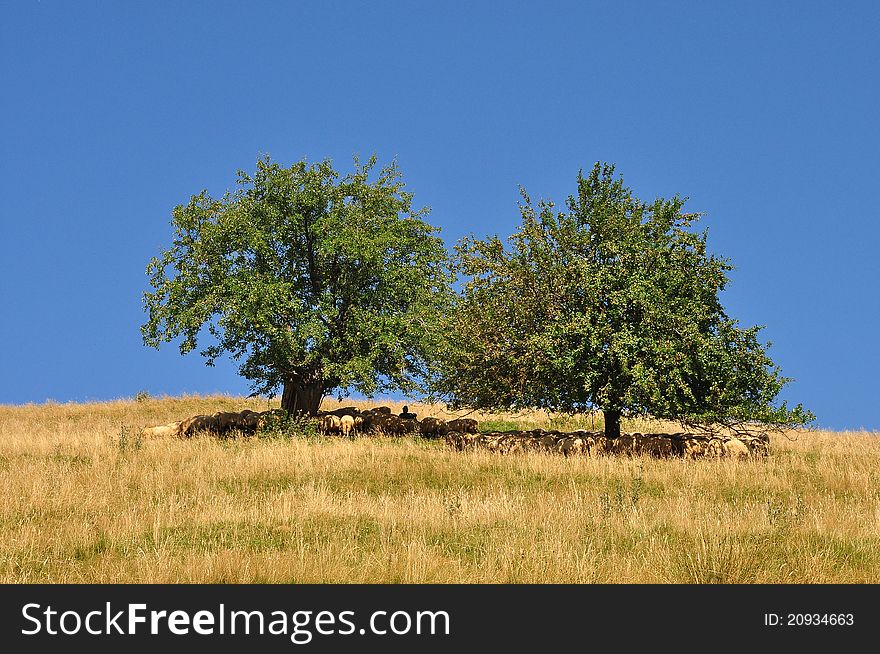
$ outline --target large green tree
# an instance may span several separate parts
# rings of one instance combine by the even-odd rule
[[[700,215],[683,211],[684,200],[679,197],[642,202],[614,174],[614,166],[597,163],[588,175],[578,174],[576,194],[568,198],[566,211],[557,211],[552,201],[534,206],[523,190],[520,228],[507,240],[466,238],[457,245],[457,267],[465,281],[456,308],[447,318],[448,348],[434,377],[434,391],[456,407],[515,410],[537,407],[560,412],[603,411],[606,435],[618,436],[622,416],[645,415],[711,429],[720,425],[742,429],[803,425],[814,418],[799,405],[792,409],[772,403],[788,379],[781,376],[757,337],[760,327],[742,328],[726,314],[718,295],[728,281],[729,261],[706,252],[707,233],[688,229]]]
[[[316,414],[324,395],[354,390],[369,396],[387,390],[417,391],[439,339],[436,316],[448,300],[450,276],[446,249],[435,228],[423,220],[428,209],[414,210],[396,163],[377,169],[375,156],[362,166],[355,158],[355,172],[341,177],[329,160],[310,165],[304,160],[285,168],[266,157],[258,160],[253,176],[239,170],[237,189],[215,200],[205,190],[173,210],[173,245],[147,266],[152,290],[143,295],[149,318],[141,330],[145,344],[155,347],[178,338],[181,353],[190,352],[208,340],[201,352],[210,366],[224,352],[240,363],[240,373],[252,382],[254,392],[272,394],[282,388],[281,407],[292,413]]]

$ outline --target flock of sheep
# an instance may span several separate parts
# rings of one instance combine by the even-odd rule
[[[316,429],[323,434],[337,434],[351,438],[359,434],[380,434],[391,435],[418,434],[429,438],[440,437],[450,432],[477,433],[478,425],[476,420],[466,418],[448,421],[428,416],[420,421],[404,407],[404,411],[395,415],[389,407],[378,407],[362,411],[354,407],[344,407],[333,411],[321,412],[312,420]],[[237,434],[251,435],[283,420],[286,413],[278,409],[259,412],[246,409],[240,412],[218,412],[211,415],[196,415],[181,421],[145,428],[141,435],[148,438],[171,436],[189,438],[201,433],[222,437],[232,436]]]
[[[449,432],[474,433],[478,432],[478,424],[476,420],[466,418],[448,421],[433,417],[427,417],[419,421],[415,414],[409,412],[407,407],[399,414],[393,414],[391,408],[382,406],[362,411],[354,407],[346,407],[327,412],[319,412],[317,428],[324,433],[341,435],[345,437],[352,437],[360,433],[380,433],[389,435],[419,434],[425,437],[439,437]]]
[[[729,436],[684,433],[662,434],[643,434],[639,433],[623,434],[616,438],[606,438],[603,432],[578,431],[574,432],[546,431],[538,429],[533,431],[511,432],[494,432],[475,434],[450,433],[446,435],[446,442],[457,450],[483,449],[504,454],[531,451],[555,452],[565,455],[594,456],[607,454],[629,456],[645,455],[657,458],[671,458],[676,457],[688,459],[719,458],[747,459],[764,457],[769,454],[769,437],[765,434]]]
[[[310,419],[319,433],[353,438],[359,435],[379,434],[390,435],[419,435],[426,438],[445,437],[446,442],[456,450],[484,449],[505,454],[527,451],[555,452],[565,455],[595,456],[604,454],[633,456],[641,454],[661,458],[679,457],[688,459],[707,458],[752,458],[766,456],[769,452],[769,439],[765,434],[732,436],[715,436],[685,433],[661,434],[625,433],[616,438],[608,438],[601,432],[565,432],[540,430],[479,433],[477,420],[466,418],[447,421],[432,416],[420,420],[406,408],[399,414],[394,414],[390,408],[383,406],[365,410],[349,407],[323,412]],[[220,412],[210,415],[197,415],[181,421],[144,429],[142,433],[145,437],[173,436],[189,438],[201,433],[224,438],[229,436],[255,434],[285,419],[285,413],[278,409],[261,412],[246,410],[239,412]]]

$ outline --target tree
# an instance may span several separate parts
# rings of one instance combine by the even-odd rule
[[[145,344],[153,347],[180,338],[180,353],[193,351],[207,330],[211,342],[201,351],[210,366],[224,353],[241,362],[240,373],[251,382],[254,392],[273,394],[282,387],[281,407],[292,413],[316,414],[323,396],[336,390],[341,396],[353,389],[368,396],[387,390],[416,391],[426,372],[427,363],[440,338],[434,317],[448,299],[450,276],[445,246],[433,227],[423,220],[428,209],[414,211],[396,162],[380,169],[374,182],[369,180],[377,162],[375,156],[362,166],[355,157],[355,172],[341,178],[328,160],[311,165],[301,161],[285,168],[265,157],[258,161],[253,177],[239,170],[237,189],[216,200],[203,191],[173,210],[173,245],[146,268],[153,291],[143,294],[149,318],[141,330]]]
[[[695,233],[686,229],[699,219],[699,214],[682,212],[685,201],[677,196],[648,203],[637,199],[615,174],[613,165],[597,163],[586,177],[579,172],[576,195],[567,198],[567,211],[556,212],[553,202],[541,202],[537,209],[522,190],[521,225],[505,244],[497,236],[482,240],[470,237],[458,242],[456,268],[464,277],[463,289],[448,323],[447,350],[433,378],[434,395],[445,398],[453,407],[514,410],[537,408],[563,412],[603,411],[606,435],[619,436],[621,416],[640,415],[677,420],[686,425],[713,429],[722,425],[747,432],[755,423],[777,427],[803,425],[814,418],[799,405],[793,409],[772,403],[786,382],[756,337],[761,327],[742,328],[726,314],[717,296],[728,281],[729,261],[706,252],[707,232]]]

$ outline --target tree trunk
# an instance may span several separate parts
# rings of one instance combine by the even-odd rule
[[[604,433],[607,438],[616,438],[620,436],[620,424],[621,412],[618,410],[603,410],[604,418]]]
[[[320,372],[304,378],[290,379],[285,379],[281,401],[281,408],[292,415],[306,415],[313,416],[317,415],[324,393]]]

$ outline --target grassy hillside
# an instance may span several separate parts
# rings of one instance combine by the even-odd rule
[[[565,457],[543,454],[504,457],[484,452],[455,453],[439,442],[416,439],[258,438],[230,441],[138,438],[139,428],[223,409],[266,409],[266,400],[222,397],[188,397],[86,404],[50,404],[0,408],[0,582],[567,582],[880,583],[880,438],[871,433],[802,432],[771,436],[771,455],[767,461],[700,461]],[[545,426],[590,428],[590,415],[555,422],[542,413],[514,416],[474,416],[502,428]],[[444,414],[437,407],[411,406],[420,416]],[[624,424],[624,429],[649,431],[651,424]]]

